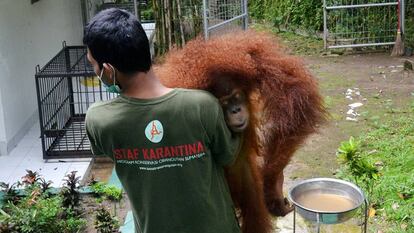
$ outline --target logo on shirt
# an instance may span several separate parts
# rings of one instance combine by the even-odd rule
[[[154,143],[157,143],[161,141],[163,137],[163,127],[160,121],[156,120],[154,120],[150,122],[145,129],[145,134],[148,140]]]

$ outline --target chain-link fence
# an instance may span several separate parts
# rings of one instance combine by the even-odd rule
[[[243,28],[247,28],[247,0],[152,0],[155,22],[156,22],[155,45],[156,55],[162,55],[174,46],[181,47],[190,40],[204,33],[205,37],[224,33],[233,30]]]
[[[398,24],[398,0],[324,0],[324,34],[325,48],[333,48],[356,47],[370,46],[393,45],[397,34]]]
[[[247,29],[248,25],[247,0],[203,0],[204,24],[204,33],[206,40],[211,36],[222,34],[231,31],[243,29]]]

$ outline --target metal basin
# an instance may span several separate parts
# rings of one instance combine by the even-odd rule
[[[289,191],[288,197],[295,207],[295,211],[299,213],[301,216],[310,221],[325,224],[334,224],[343,222],[353,217],[358,208],[364,203],[365,199],[363,191],[355,185],[349,182],[341,180],[329,178],[314,178],[316,179],[311,179],[300,182]],[[347,206],[340,210],[323,210],[312,207],[308,204],[303,203],[307,196],[315,196],[317,195],[322,197],[327,196],[333,196],[338,199],[347,200],[348,204]],[[331,203],[324,203],[333,206],[337,203],[330,201]],[[317,201],[323,201],[323,198]]]

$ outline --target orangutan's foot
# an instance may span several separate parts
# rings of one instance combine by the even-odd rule
[[[270,213],[275,216],[284,216],[291,212],[294,208],[289,202],[286,197],[282,199],[274,199],[270,202],[267,203],[267,206]]]

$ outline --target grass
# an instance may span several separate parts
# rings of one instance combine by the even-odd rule
[[[326,91],[337,90],[338,88],[345,89],[354,87],[356,84],[354,80],[351,80],[347,79],[340,74],[335,74],[335,75],[330,72],[317,72],[316,71],[315,76],[317,76],[319,80],[319,84],[320,88],[322,91]]]
[[[292,32],[277,31],[278,29],[268,24],[261,23],[259,24],[253,24],[251,27],[259,31],[265,31],[270,32],[278,37],[281,42],[291,50],[291,53],[297,55],[318,55],[324,52],[323,45],[323,40],[319,38],[299,35]]]
[[[358,71],[338,69],[339,70],[325,69],[325,62],[308,65],[310,69],[318,79],[325,103],[331,115],[330,124],[321,136],[315,135],[312,139],[311,147],[307,146],[299,150],[294,157],[295,162],[298,167],[288,176],[292,179],[320,176],[332,177],[335,173],[338,177],[354,182],[354,178],[348,168],[337,163],[334,153],[340,141],[349,138],[352,134],[360,144],[358,148],[359,154],[367,164],[363,163],[366,168],[372,168],[372,164],[379,172],[379,176],[372,182],[373,186],[369,198],[376,215],[370,218],[369,232],[384,232],[391,233],[414,232],[414,96],[413,92],[411,97],[404,94],[404,89],[390,90],[380,93],[372,88],[376,83],[368,84],[362,80],[364,74]],[[321,55],[323,51],[323,41],[318,39],[304,37],[293,33],[281,32],[267,25],[254,25],[255,30],[271,32],[279,37],[281,42],[288,46],[293,54],[302,55]],[[357,110],[361,115],[358,122],[345,121],[348,104],[356,101],[364,102],[364,106]],[[346,100],[344,94],[347,88],[359,87],[365,100],[361,99]],[[327,64],[342,62],[341,58],[328,57]],[[343,230],[332,230],[328,232],[346,232]],[[367,189],[364,184],[360,183],[361,187]]]
[[[387,232],[397,233],[408,232],[414,232],[414,127],[414,115],[412,111],[408,115],[380,124],[377,128],[358,137],[360,145],[360,156],[378,167],[380,175],[378,179],[373,182],[373,189],[369,196],[370,202],[375,210],[375,215],[371,224],[376,232],[380,229]],[[339,176],[352,181],[355,179],[345,167],[342,167]],[[359,185],[363,187],[364,183]]]

